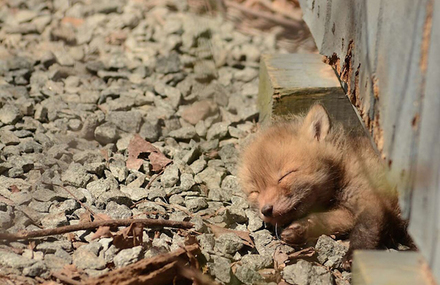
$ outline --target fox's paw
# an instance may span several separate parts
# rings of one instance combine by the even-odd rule
[[[343,258],[342,261],[341,265],[342,269],[346,270],[347,271],[351,271],[352,262],[353,260],[352,255],[352,251],[349,250]]]
[[[300,245],[306,243],[308,238],[308,228],[309,226],[307,222],[302,221],[298,221],[293,223],[288,227],[281,233],[281,239],[287,243],[289,244],[296,245]]]

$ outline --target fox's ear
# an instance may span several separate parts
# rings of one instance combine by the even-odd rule
[[[302,127],[302,131],[312,139],[314,140],[321,141],[326,137],[330,130],[331,124],[329,116],[327,112],[322,105],[316,104],[311,108],[306,116]]]

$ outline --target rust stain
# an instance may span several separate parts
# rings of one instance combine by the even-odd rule
[[[416,113],[412,120],[412,126],[415,131],[418,127],[418,125],[420,117],[419,113]]]
[[[373,94],[376,100],[380,99],[379,98],[379,79],[375,76],[377,75],[373,74],[372,79]]]
[[[346,93],[351,102],[357,109],[368,130],[371,134],[379,152],[383,153],[384,143],[384,138],[383,136],[384,132],[380,124],[380,117],[377,103],[370,107],[375,109],[374,116],[372,119],[369,114],[369,109],[366,110],[365,105],[361,99],[360,74],[361,64],[359,63],[357,67],[353,67],[353,57],[355,50],[355,44],[353,40],[350,40],[348,44],[346,56],[342,68],[340,62],[341,60],[335,52],[331,56],[325,58],[324,62],[332,66],[339,76],[341,81],[347,83],[347,88]],[[373,73],[371,80],[372,87],[375,100],[378,101],[380,96],[379,80]],[[385,159],[386,155],[382,153],[382,158]],[[342,45],[346,42],[342,38]]]
[[[421,48],[420,68],[423,74],[425,74],[427,69],[428,63],[428,59],[429,49],[431,37],[432,26],[433,6],[433,0],[429,0],[431,1],[427,1],[426,12],[426,16],[423,29],[422,43]]]
[[[352,66],[351,66],[353,54],[354,45],[354,41],[352,40],[350,40],[347,51],[347,54],[344,61],[344,66],[343,64],[341,75],[340,73],[341,80],[347,83],[348,89],[348,93],[350,93],[351,89],[350,83],[349,80],[351,77],[353,71],[352,70]]]

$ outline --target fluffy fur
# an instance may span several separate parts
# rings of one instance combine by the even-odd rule
[[[323,234],[349,235],[350,249],[346,257],[345,266],[349,267],[352,251],[356,249],[373,249],[383,247],[393,247],[400,243],[413,245],[406,231],[406,223],[400,217],[397,192],[385,179],[385,168],[366,138],[349,138],[339,125],[332,125],[325,109],[320,105],[314,105],[305,117],[296,117],[288,121],[280,121],[261,131],[243,151],[239,168],[239,177],[242,187],[248,198],[257,208],[264,221],[279,226],[286,226],[281,235],[282,239],[288,243],[296,245],[318,237]]]

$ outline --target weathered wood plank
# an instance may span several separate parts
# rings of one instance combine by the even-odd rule
[[[365,123],[390,166],[390,179],[398,184],[400,194],[400,202],[404,217],[410,218],[410,231],[416,243],[434,271],[435,276],[440,280],[440,222],[438,206],[440,199],[439,175],[440,170],[438,149],[435,145],[440,138],[438,93],[440,89],[439,59],[440,41],[439,31],[440,21],[440,0],[393,0],[389,1],[377,0],[300,0],[305,20],[314,36],[321,54],[326,55],[340,77],[351,101],[357,107]],[[326,7],[326,18],[317,17],[316,6]]]
[[[352,135],[365,135],[365,131],[355,111],[344,93],[336,76],[330,66],[323,63],[321,56],[313,54],[288,54],[286,55],[266,55],[261,58],[260,65],[260,80],[258,100],[258,104],[260,112],[260,121],[263,125],[269,122],[273,114],[282,115],[290,113],[296,114],[306,112],[312,104],[319,102],[323,104],[329,112],[330,116],[335,120],[341,122]]]
[[[354,254],[352,282],[353,285],[382,285],[397,284],[395,285],[433,284],[429,271],[426,270],[428,267],[422,256],[416,252],[397,252],[375,251],[355,251]]]
[[[416,148],[417,154],[416,172],[412,195],[411,208],[410,231],[418,244],[422,245],[420,249],[430,265],[437,280],[440,280],[440,236],[439,232],[440,226],[439,210],[440,200],[440,149],[439,145],[440,137],[440,81],[440,57],[437,55],[440,50],[440,4],[438,0],[433,8],[431,40],[427,57],[429,59],[426,63],[426,81],[423,101],[421,101],[420,118],[414,122],[414,128],[416,132],[418,141]]]

